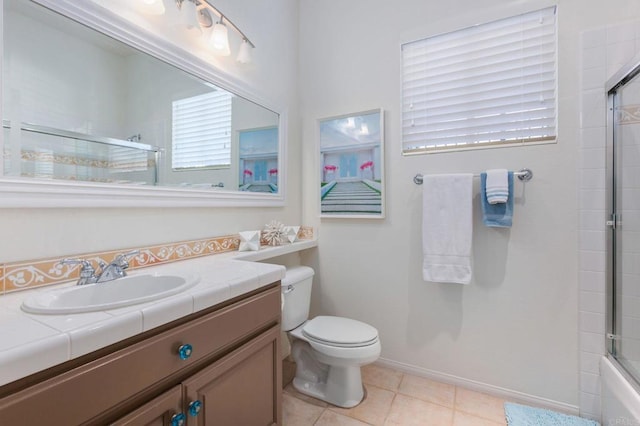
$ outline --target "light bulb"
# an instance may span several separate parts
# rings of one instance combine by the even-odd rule
[[[252,62],[251,61],[251,50],[252,48],[250,44],[247,39],[244,39],[240,46],[239,51],[237,57],[237,62],[244,64]]]
[[[196,2],[189,0],[183,0],[181,6],[180,15],[180,19],[178,25],[185,29],[189,32],[195,35],[199,35],[202,31],[198,21],[197,15],[197,11]]]
[[[215,52],[216,53],[222,56],[229,56],[230,52],[227,27],[221,22],[219,22],[214,25],[212,32],[210,41]]]
[[[137,10],[143,13],[153,15],[161,15],[165,13],[165,7],[162,0],[138,0],[136,6]]]
[[[176,1],[177,0],[162,0],[166,15],[165,20],[169,26],[176,26],[180,20],[180,9]]]

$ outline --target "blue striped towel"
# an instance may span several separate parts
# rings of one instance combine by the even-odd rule
[[[508,172],[508,192],[507,203],[490,204],[487,199],[486,192],[487,173],[481,173],[480,182],[480,197],[482,212],[482,217],[484,225],[488,227],[512,227],[513,207],[514,202],[513,191],[513,172]]]
[[[505,169],[491,169],[486,171],[487,178],[486,179],[486,197],[489,204],[493,204],[506,203],[508,200],[509,193],[508,176],[508,171]]]

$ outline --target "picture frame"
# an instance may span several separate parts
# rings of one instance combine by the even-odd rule
[[[320,218],[336,218],[381,219],[385,217],[384,130],[384,112],[382,108],[319,119],[318,124],[319,134],[318,138],[320,198]]]

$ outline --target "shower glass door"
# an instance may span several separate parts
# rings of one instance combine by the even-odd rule
[[[608,225],[610,229],[610,258],[609,313],[608,348],[610,352],[630,375],[640,382],[640,76],[636,67],[632,72],[623,77],[609,92],[609,111],[611,115],[608,122],[610,139],[609,154],[610,199],[612,203],[612,213]]]

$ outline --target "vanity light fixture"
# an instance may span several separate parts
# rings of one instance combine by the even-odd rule
[[[162,0],[164,6],[165,12],[165,20],[169,26],[176,27],[181,18],[181,14],[180,5],[178,1],[174,0]]]
[[[244,38],[240,46],[238,54],[236,59],[239,63],[243,64],[250,63],[251,61],[251,51],[252,47],[249,41],[245,38]]]
[[[229,27],[236,31],[242,39],[236,59],[239,63],[246,64],[251,62],[251,50],[256,47],[243,32],[207,0],[138,0],[138,10],[146,14],[167,15],[167,20],[170,26],[179,27],[199,35],[203,33],[202,29],[211,28],[210,35],[206,32],[204,37],[209,37],[209,41],[215,53],[222,56],[229,56],[230,52],[228,32]],[[217,22],[213,24],[212,14],[219,16]]]
[[[225,56],[230,56],[228,37],[228,27],[234,30],[240,35],[242,39],[236,59],[239,63],[246,64],[251,62],[251,50],[256,47],[237,26],[210,3],[210,0],[198,0],[203,7],[200,12],[211,12],[219,17],[218,21],[214,26],[211,35],[211,42],[214,46],[214,50],[219,54]],[[223,46],[221,48],[216,46]]]
[[[221,16],[220,21],[217,22],[213,27],[210,40],[215,53],[216,53],[222,56],[230,56],[230,51],[228,35],[228,31],[226,26],[223,21],[225,16]]]
[[[163,0],[137,0],[137,9],[142,12],[147,14],[156,15],[163,15],[165,12],[165,8]]]
[[[198,13],[196,4],[196,0],[182,0],[180,6],[180,18],[176,25],[183,28],[189,32],[195,35],[202,35],[202,30],[198,21]]]

